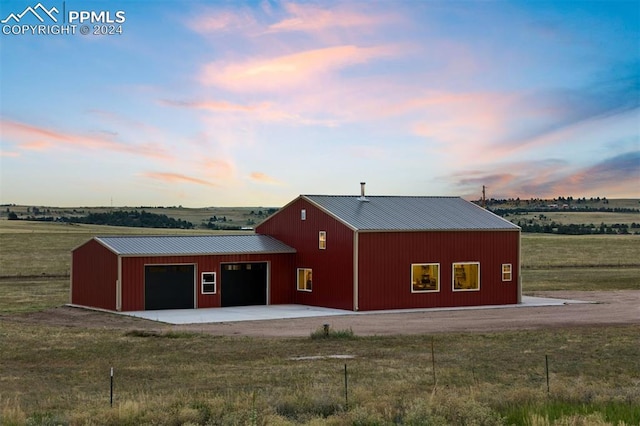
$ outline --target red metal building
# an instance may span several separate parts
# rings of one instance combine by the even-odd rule
[[[296,249],[296,291],[294,303],[362,311],[367,310],[509,304],[520,303],[520,228],[481,207],[457,197],[433,197],[365,196],[364,187],[360,196],[301,195],[256,228],[256,233],[270,235]]]
[[[291,272],[294,267],[294,249],[279,241],[264,235],[232,235],[226,236],[147,236],[95,237],[72,251],[71,304],[111,310],[128,311],[163,309],[184,309],[250,305],[285,304],[292,300],[295,289],[294,277]]]
[[[71,300],[73,304],[115,310],[176,309],[271,304],[302,304],[358,311],[390,309],[510,304],[520,302],[520,228],[482,208],[457,197],[364,196],[364,185],[360,196],[301,195],[258,226],[255,235],[218,236],[96,237],[74,250],[72,255]]]

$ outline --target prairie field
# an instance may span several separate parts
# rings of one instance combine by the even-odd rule
[[[134,233],[164,234],[172,231],[0,220],[0,425],[137,425],[141,424],[256,425],[366,425],[421,424],[462,425],[640,425],[640,328],[637,324],[599,325],[528,330],[381,336],[359,336],[348,330],[333,330],[328,337],[272,338],[215,335],[160,326],[151,329],[144,320],[126,319],[107,313],[109,326],[98,328],[81,323],[60,325],[38,319],[42,312],[55,317],[57,309],[68,302],[70,250],[95,235]],[[522,240],[523,292],[552,296],[554,291],[640,291],[640,236],[554,236],[524,234]],[[110,386],[110,367],[114,368],[113,395]]]

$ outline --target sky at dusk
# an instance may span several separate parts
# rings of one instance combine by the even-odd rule
[[[453,195],[477,200],[486,184],[488,197],[552,198],[557,196],[624,198],[640,198],[640,1],[351,1],[284,2],[270,1],[14,1],[0,0],[0,203],[57,206],[282,206],[300,194],[359,194],[361,181],[367,181],[367,195]],[[22,26],[43,24],[47,28],[75,24],[75,34],[34,34]],[[79,22],[71,12],[95,12],[93,21]],[[92,34],[102,31],[119,30],[111,35]],[[79,33],[84,23],[89,34]]]

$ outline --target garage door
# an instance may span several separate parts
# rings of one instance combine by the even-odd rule
[[[223,264],[222,269],[221,292],[221,305],[224,307],[237,306],[262,305],[266,305],[267,301],[267,263],[238,263],[236,264]]]
[[[173,309],[194,309],[194,271],[195,265],[149,265],[145,267],[145,310]]]

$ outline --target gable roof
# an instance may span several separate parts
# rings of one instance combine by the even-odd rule
[[[265,235],[252,235],[209,235],[187,236],[113,236],[95,237],[94,239],[118,255],[142,256],[149,255],[208,255],[231,254],[261,254],[296,253],[295,249],[272,237]]]
[[[408,231],[431,230],[519,230],[518,226],[477,205],[458,197],[396,196],[367,196],[365,201],[356,196],[301,195],[305,199],[339,220],[354,230],[371,231]]]

